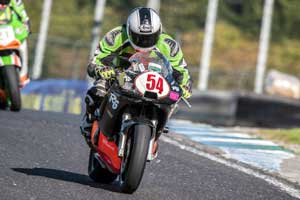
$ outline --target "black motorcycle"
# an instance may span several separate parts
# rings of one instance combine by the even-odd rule
[[[91,147],[89,159],[88,174],[95,182],[110,183],[116,180],[120,183],[121,190],[126,193],[133,193],[138,187],[140,183],[144,172],[146,161],[151,161],[157,157],[158,139],[165,130],[165,125],[179,102],[182,93],[181,89],[173,77],[173,72],[169,61],[159,51],[153,51],[146,53],[137,53],[129,58],[130,67],[122,72],[117,73],[116,80],[112,84],[102,102],[100,107],[96,111],[96,120],[94,121],[91,136]]]

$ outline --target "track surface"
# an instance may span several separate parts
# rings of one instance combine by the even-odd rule
[[[289,200],[294,198],[262,180],[243,173],[185,151],[166,143],[160,142],[160,153],[157,159],[147,165],[142,182],[136,193],[129,195],[119,193],[117,185],[103,185],[92,182],[87,175],[88,149],[79,132],[80,116],[55,113],[39,112],[25,110],[19,113],[12,113],[0,110],[0,200],[7,200],[17,199],[21,200],[50,199],[71,200],[80,199],[138,199],[165,199],[179,200],[196,199],[270,199],[274,200],[279,199]]]

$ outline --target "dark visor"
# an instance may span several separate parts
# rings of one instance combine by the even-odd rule
[[[10,3],[10,0],[0,0],[0,4],[6,4],[6,5]]]
[[[132,31],[130,31],[130,36],[129,36],[132,42],[137,46],[142,48],[146,48],[154,46],[157,42],[159,38],[160,32],[160,31],[155,32],[157,33],[149,34],[138,34]]]

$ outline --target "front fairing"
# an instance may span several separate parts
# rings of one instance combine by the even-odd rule
[[[120,86],[121,90],[124,95],[130,96],[141,99],[144,101],[150,101],[155,104],[172,104],[178,101],[181,95],[181,90],[178,84],[173,77],[173,69],[167,58],[157,51],[152,51],[147,53],[137,53],[132,56],[129,60],[131,66],[123,72],[119,73],[117,85]]]

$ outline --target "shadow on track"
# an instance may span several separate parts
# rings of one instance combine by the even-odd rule
[[[11,168],[13,171],[21,173],[28,175],[35,176],[47,177],[48,178],[59,180],[76,183],[91,186],[89,187],[99,188],[110,191],[115,192],[121,193],[120,187],[115,182],[112,184],[103,184],[94,182],[88,177],[90,176],[75,173],[56,169],[40,168]]]

